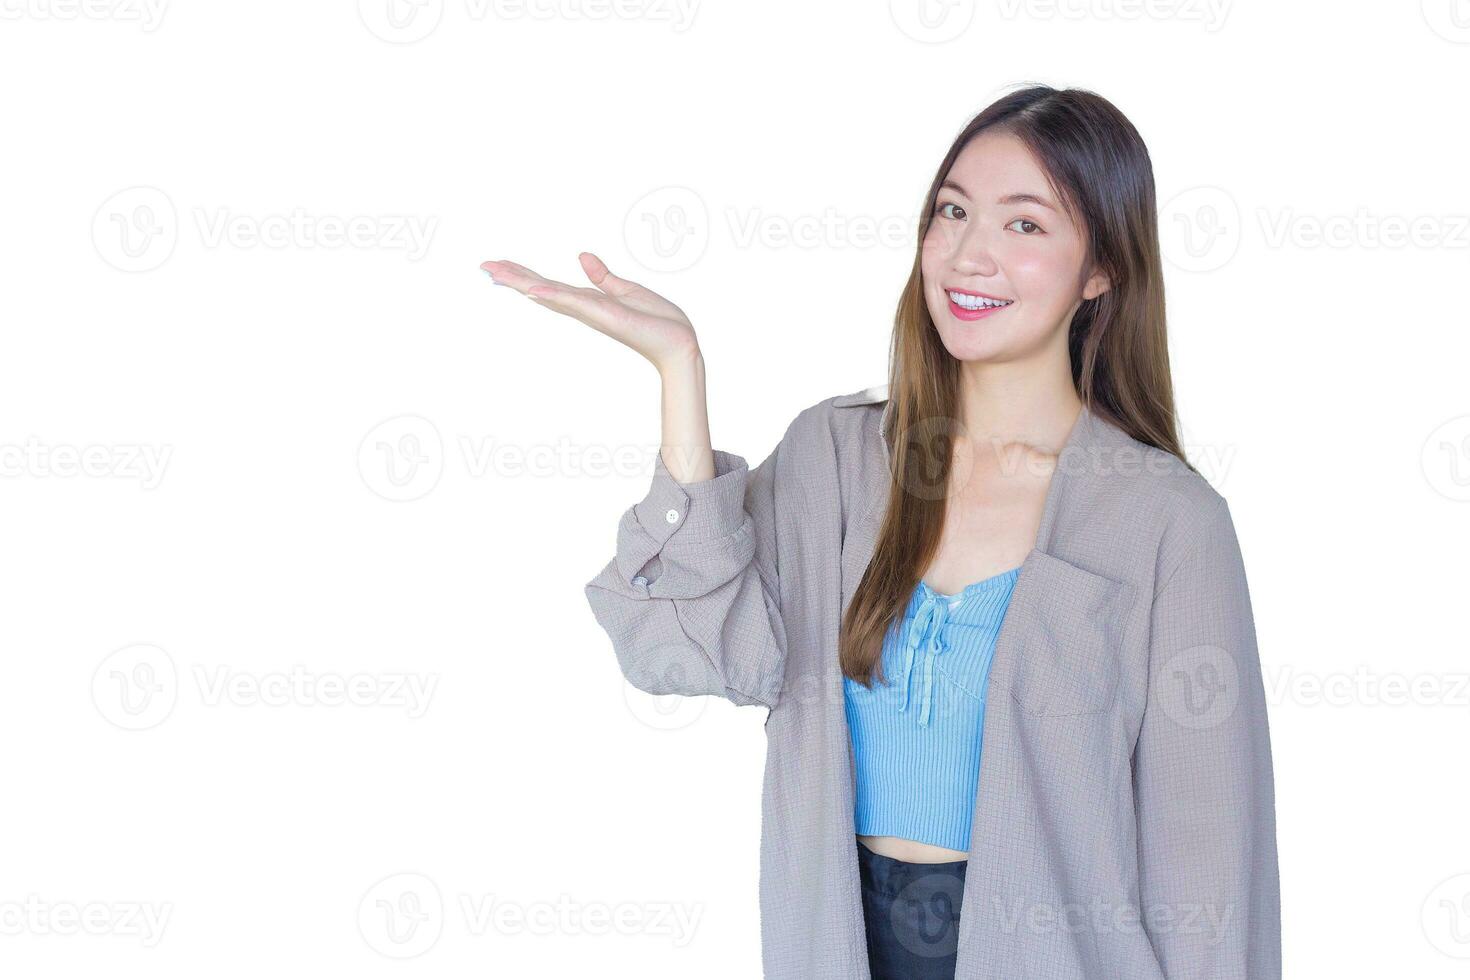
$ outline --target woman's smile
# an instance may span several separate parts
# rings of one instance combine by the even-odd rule
[[[952,289],[946,289],[950,313],[956,318],[965,321],[971,321],[992,315],[1012,305],[1015,301],[986,294]]]

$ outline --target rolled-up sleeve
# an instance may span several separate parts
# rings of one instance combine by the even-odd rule
[[[610,637],[623,674],[636,688],[656,694],[719,695],[739,704],[761,704],[773,709],[779,696],[785,662],[786,639],[781,614],[776,539],[776,475],[779,446],[753,472],[737,454],[714,449],[715,477],[682,485],[672,477],[659,453],[648,492],[619,519],[615,556],[584,588],[594,616]]]
[[[1275,980],[1281,976],[1280,905],[1274,806],[1274,781],[1263,681],[1243,561],[1228,504],[1217,496],[1191,533],[1180,557],[1162,575],[1151,615],[1149,694],[1132,760],[1137,819],[1140,914],[1165,977],[1194,980]]]

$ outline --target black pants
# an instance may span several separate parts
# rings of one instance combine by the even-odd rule
[[[869,960],[872,980],[953,980],[959,933],[959,922],[967,860],[938,863],[908,862],[881,855],[856,840]]]

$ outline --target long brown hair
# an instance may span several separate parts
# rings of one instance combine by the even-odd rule
[[[884,631],[899,623],[920,577],[939,546],[948,497],[950,446],[941,423],[957,416],[960,364],[943,346],[924,299],[921,265],[923,248],[942,181],[967,143],[983,131],[994,130],[1019,138],[1036,158],[1071,217],[1085,233],[1089,261],[1108,275],[1111,287],[1079,307],[1069,326],[1068,347],[1075,390],[1086,408],[1143,443],[1168,451],[1189,465],[1179,445],[1167,349],[1164,294],[1151,163],[1145,145],[1131,122],[1112,103],[1087,90],[1031,86],[999,98],[964,126],[937,170],[922,208],[913,267],[898,304],[890,350],[887,424],[883,436],[892,446],[891,494],[871,561],[843,618],[839,651],[843,674],[867,685],[880,662]]]

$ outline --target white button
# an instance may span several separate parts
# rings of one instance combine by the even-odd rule
[[[641,586],[645,586],[649,583],[645,576],[639,575],[633,578],[632,582],[637,585]]]
[[[679,513],[676,509],[671,509],[666,512],[665,518],[667,522],[671,524],[677,523],[679,519]]]

